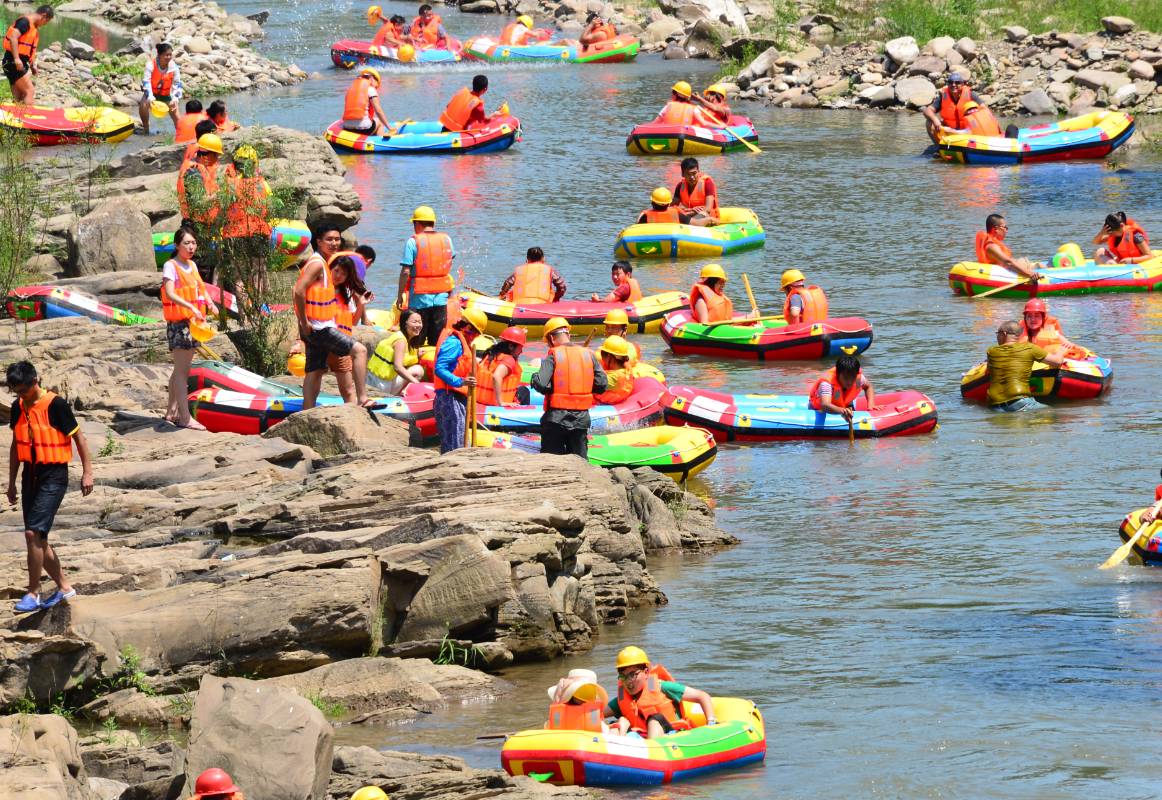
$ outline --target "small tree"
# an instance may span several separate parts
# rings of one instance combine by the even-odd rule
[[[25,263],[34,255],[38,239],[42,232],[43,219],[48,215],[50,204],[37,170],[29,168],[26,159],[29,143],[22,133],[0,128],[0,300],[19,284],[25,272]]]

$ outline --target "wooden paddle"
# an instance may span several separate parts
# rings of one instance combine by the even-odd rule
[[[476,385],[471,383],[468,387],[466,412],[467,422],[465,429],[465,447],[475,447],[477,427],[476,408]],[[471,355],[470,364],[470,374],[477,377],[477,361],[475,347],[469,346]]]
[[[855,442],[854,429],[854,415],[848,419],[849,437],[849,444],[854,446]]]
[[[1136,532],[1122,545],[1115,550],[1107,560],[1100,565],[1098,569],[1108,569],[1118,565],[1128,557],[1134,546],[1138,541],[1148,530],[1152,525],[1152,523],[1143,523],[1138,528]]]
[[[1029,277],[1023,277],[1013,282],[994,288],[982,293],[972,295],[973,299],[980,299],[1015,287],[1033,280]]]
[[[748,275],[743,272],[742,278],[746,292],[752,308],[752,312],[756,317],[760,314],[755,297],[750,284]]]

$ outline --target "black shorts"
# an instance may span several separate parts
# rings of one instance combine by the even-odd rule
[[[197,344],[193,339],[190,331],[188,319],[176,322],[167,322],[166,331],[168,346],[170,351],[179,350],[197,350]]]
[[[17,67],[15,61],[5,58],[2,63],[3,72],[9,83],[14,84],[23,77],[28,74],[29,70],[27,68],[22,70]]]
[[[673,733],[674,729],[672,724],[662,713],[657,713],[647,717],[647,723],[650,721],[657,721],[665,734]]]
[[[22,473],[22,506],[25,530],[37,533],[42,539],[47,537],[68,487],[68,464],[57,464],[39,465],[34,469],[32,465],[25,464]]]
[[[328,327],[312,331],[305,341],[306,350],[305,355],[305,371],[309,373],[328,369],[328,355],[345,356],[349,355],[356,342],[353,338],[333,327]]]

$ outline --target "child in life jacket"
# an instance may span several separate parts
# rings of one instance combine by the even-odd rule
[[[707,725],[717,724],[712,698],[708,693],[671,680],[668,672],[660,665],[651,666],[645,650],[631,645],[619,652],[616,662],[619,682],[618,695],[605,706],[606,715],[618,717],[618,730],[623,736],[632,731],[647,738],[655,738],[675,731],[691,729],[691,722],[681,716],[682,701],[698,704],[704,713]]]
[[[549,729],[574,730],[609,733],[610,729],[603,719],[603,710],[608,700],[608,695],[598,683],[596,675],[592,670],[575,669],[546,690],[550,700],[549,717],[545,727]]]

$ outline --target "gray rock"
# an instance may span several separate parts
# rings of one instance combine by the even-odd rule
[[[123,792],[129,788],[129,784],[105,778],[91,777],[88,780],[89,788],[98,800],[119,800]]]
[[[769,75],[776,59],[781,55],[776,47],[769,47],[758,56],[738,74],[740,78],[744,77],[752,81],[758,78]]]
[[[1074,76],[1073,81],[1078,85],[1096,90],[1104,88],[1112,93],[1131,82],[1129,77],[1123,73],[1102,70],[1082,69]]]
[[[735,0],[659,0],[659,4],[662,10],[672,15],[678,14],[685,7],[692,7],[696,10],[697,18],[716,23],[722,24],[738,33],[749,34],[750,29],[742,9]]]
[[[680,60],[689,58],[686,48],[677,43],[671,42],[665,48],[662,53],[663,60]]]
[[[1047,114],[1055,112],[1056,106],[1052,98],[1043,90],[1039,88],[1031,91],[1020,97],[1020,103],[1022,108],[1032,114]]]
[[[909,77],[895,82],[895,94],[898,101],[903,104],[917,108],[930,104],[936,98],[937,90],[931,81],[923,77]]]
[[[688,56],[692,58],[705,59],[717,57],[720,46],[727,32],[722,24],[703,19],[698,19],[690,30],[682,44]]]
[[[500,13],[501,9],[496,0],[470,0],[470,2],[465,2],[459,6],[459,10],[464,13]]]
[[[1095,105],[1097,101],[1097,94],[1091,89],[1086,88],[1079,92],[1073,99],[1068,112],[1069,116],[1077,116],[1091,110]]]
[[[893,86],[871,86],[864,89],[859,92],[858,96],[870,105],[878,107],[890,105],[896,102],[896,93]]]
[[[1090,62],[1100,62],[1105,57],[1105,50],[1099,46],[1086,47],[1085,56]]]
[[[14,714],[0,718],[0,797],[11,800],[91,800],[96,796],[90,789],[86,772],[79,750],[77,733],[64,718],[54,715]]]
[[[890,58],[897,64],[902,65],[907,65],[914,61],[919,55],[919,48],[914,38],[910,36],[904,36],[888,41],[885,45],[885,51]]]
[[[816,95],[820,101],[832,100],[846,95],[851,92],[851,84],[849,78],[844,78],[833,83],[816,91]]]
[[[966,61],[971,61],[977,56],[977,46],[975,41],[971,38],[966,36],[959,39],[956,43],[955,48]]]
[[[1136,86],[1132,83],[1128,83],[1111,92],[1110,100],[1112,105],[1119,107],[1123,107],[1133,105],[1138,96],[1138,91]]]
[[[946,65],[945,60],[934,55],[922,55],[907,67],[906,74],[910,76],[918,75],[929,76],[939,76],[945,71]]]
[[[835,40],[836,36],[836,30],[830,25],[825,24],[821,25],[817,25],[810,30],[808,34],[808,40],[816,44],[822,44],[829,43]]]
[[[1021,42],[1029,37],[1029,31],[1024,27],[1017,25],[1010,25],[1003,28],[1005,34],[1008,41],[1015,43]]]
[[[70,276],[90,275],[101,272],[147,269],[155,264],[149,218],[128,198],[115,198],[103,202],[87,215],[76,222],[69,231],[69,259],[65,273]]]
[[[24,264],[24,268],[25,272],[35,275],[43,275],[52,276],[61,271],[61,266],[57,259],[53,255],[46,253],[42,253],[33,256],[26,260]]]
[[[820,100],[815,96],[809,93],[804,93],[799,96],[790,100],[790,107],[802,109],[816,108],[820,106]]]
[[[681,33],[684,29],[682,22],[672,17],[665,17],[647,25],[642,35],[642,42],[648,44],[657,44],[664,43],[672,34]]]
[[[1056,32],[1055,38],[1070,48],[1074,50],[1080,49],[1083,45],[1085,40],[1082,36],[1076,33],[1066,32]]]
[[[931,54],[939,58],[946,58],[949,52],[954,50],[956,42],[951,36],[940,36],[932,39],[927,43],[926,48]]]
[[[1066,107],[1070,104],[1073,94],[1073,88],[1071,84],[1062,82],[1053,82],[1048,85],[1045,91],[1057,104]]]
[[[963,56],[955,49],[950,49],[944,57],[949,67],[955,67],[963,64],[965,60]]]
[[[211,53],[213,49],[209,40],[202,36],[191,36],[182,41],[182,46],[187,52],[192,54],[207,55]]]
[[[1106,31],[1115,35],[1122,35],[1130,33],[1136,27],[1136,23],[1130,18],[1119,16],[1109,16],[1101,18],[1101,23]]]
[[[1137,59],[1130,64],[1128,73],[1131,78],[1145,80],[1150,80],[1154,79],[1155,71],[1155,66],[1151,63],[1141,59]]]
[[[65,43],[65,49],[74,59],[90,61],[95,59],[96,50],[91,46],[85,43],[72,38],[68,38]]]

